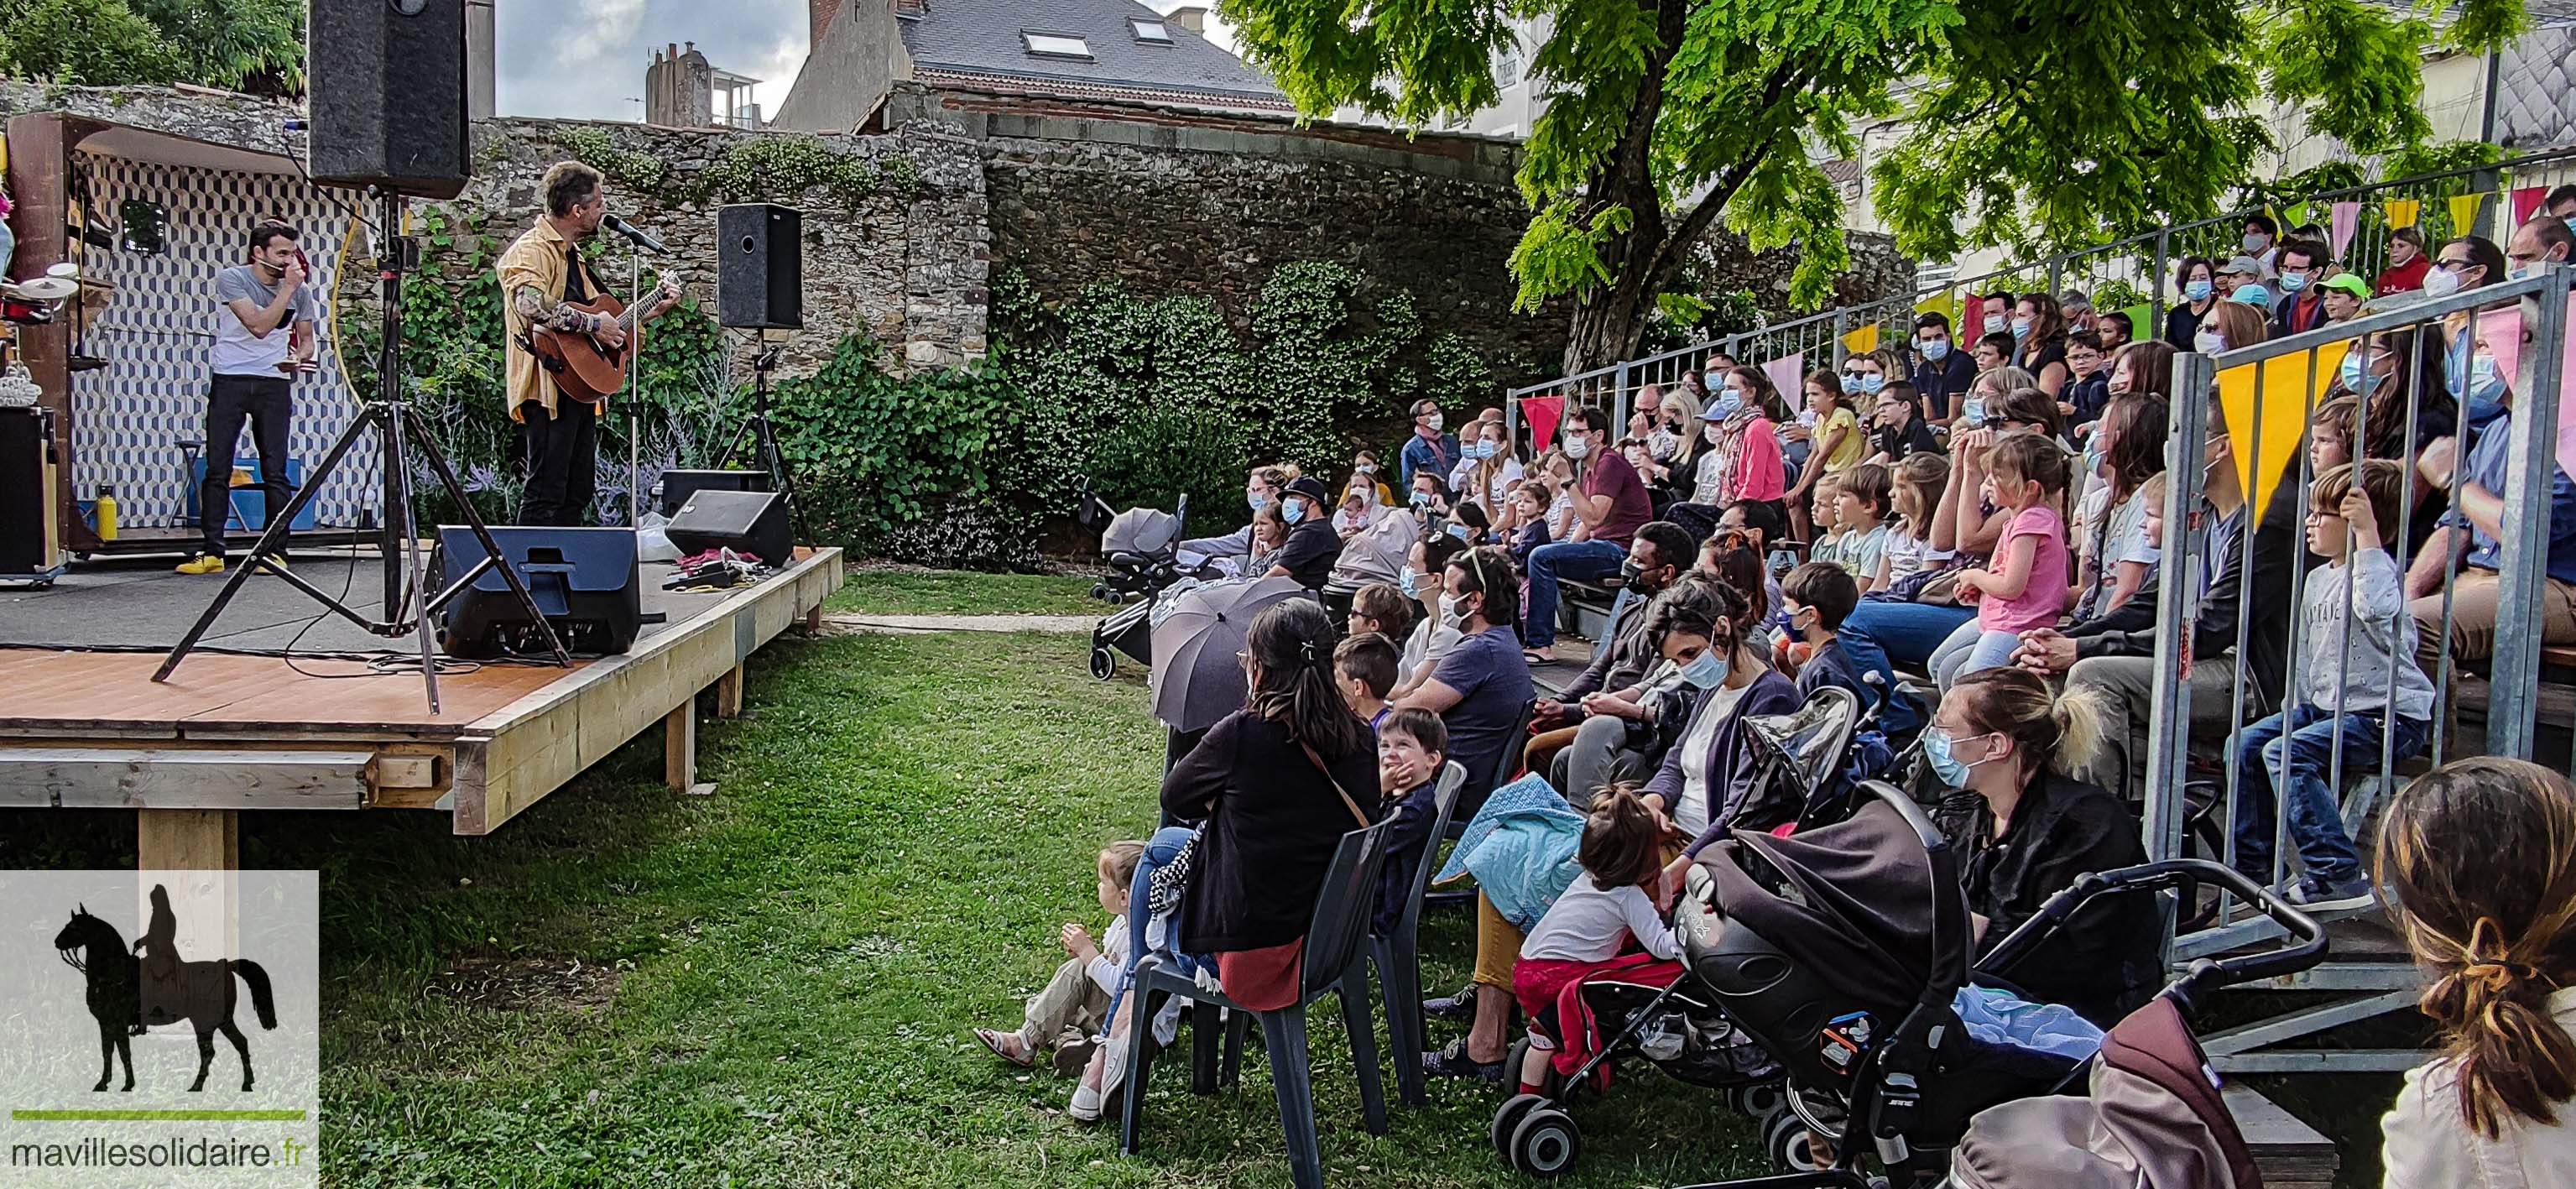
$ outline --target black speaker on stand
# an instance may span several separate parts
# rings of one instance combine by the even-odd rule
[[[787,519],[797,536],[807,536],[792,474],[778,445],[768,407],[769,375],[777,364],[779,351],[770,336],[802,326],[801,259],[801,210],[772,204],[735,204],[717,209],[717,241],[720,254],[718,304],[720,325],[759,332],[760,338],[754,357],[754,410],[718,457],[717,466],[728,466],[749,438],[755,452],[753,463],[773,475],[784,498]]]
[[[464,17],[467,0],[310,0],[307,77],[310,119],[310,171],[315,181],[441,199],[457,196],[471,176],[467,110]]]

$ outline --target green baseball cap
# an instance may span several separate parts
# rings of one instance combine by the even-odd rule
[[[2343,272],[2322,282],[2322,289],[2342,290],[2358,300],[2368,300],[2372,294],[2369,283],[2355,273]]]

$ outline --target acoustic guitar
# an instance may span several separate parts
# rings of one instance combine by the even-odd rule
[[[529,338],[537,356],[567,397],[595,404],[624,387],[634,347],[639,312],[681,291],[676,274],[661,272],[656,288],[631,307],[623,306],[613,294],[603,293],[588,302],[567,303],[570,309],[609,316],[627,334],[624,346],[607,349],[586,333],[554,330],[544,326],[532,326]]]

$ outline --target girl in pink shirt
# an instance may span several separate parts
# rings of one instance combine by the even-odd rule
[[[2025,630],[2056,626],[2068,602],[2071,586],[2065,526],[2057,507],[2068,485],[2069,469],[2066,452],[2045,434],[2023,433],[1996,441],[1986,462],[1986,500],[2012,513],[1997,542],[1989,566],[1962,571],[1958,583],[1960,601],[1978,607],[1978,620],[1964,625],[1931,657],[1931,667],[1944,691],[1966,674],[2007,665]]]

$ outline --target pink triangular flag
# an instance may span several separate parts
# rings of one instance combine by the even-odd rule
[[[2359,201],[2340,201],[2332,204],[2330,208],[2330,232],[2332,253],[2338,260],[2342,258],[2348,245],[2356,233],[2362,205]]]
[[[1776,390],[1780,392],[1793,410],[1802,408],[1804,403],[1802,393],[1804,352],[1767,361],[1763,366],[1764,373]]]
[[[2539,185],[2514,189],[2511,194],[2512,209],[2516,226],[2529,221],[2541,207],[2548,189]]]
[[[2518,308],[2485,311],[2479,315],[2474,354],[2486,354],[2494,359],[2497,373],[2507,387],[2520,391],[2517,381],[2523,344],[2521,314]]]

